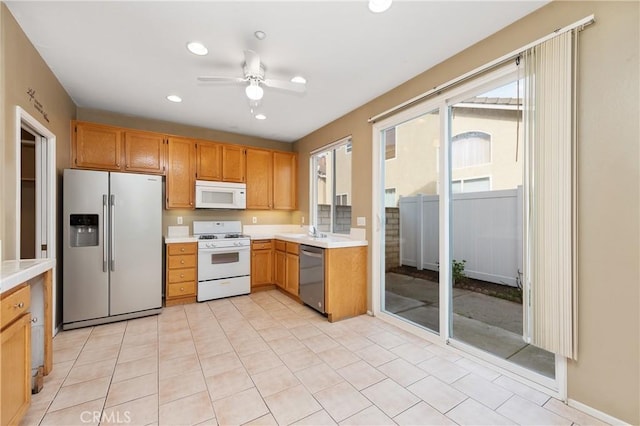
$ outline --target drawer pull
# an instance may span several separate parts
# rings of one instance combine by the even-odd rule
[[[184,246],[183,248],[180,249],[181,252],[184,252],[185,250]]]
[[[15,303],[14,308],[19,309],[24,307],[24,303],[22,302],[20,302],[16,304]]]
[[[181,291],[183,292],[184,291],[184,287],[181,287],[180,290]]]
[[[184,274],[181,274],[180,277],[183,278],[184,278]]]
[[[182,261],[179,263],[184,264],[185,263],[184,260],[180,260]]]

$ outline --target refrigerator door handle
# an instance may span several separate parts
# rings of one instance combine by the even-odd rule
[[[110,242],[111,258],[110,262],[111,266],[111,271],[115,271],[115,240],[116,226],[115,221],[116,223],[115,216],[115,195],[111,194],[110,198],[111,210],[110,220],[111,224],[110,231]]]
[[[103,197],[103,242],[102,240],[103,248],[103,272],[107,272],[108,268],[108,246],[105,239],[107,238],[108,234],[108,225],[107,216],[108,202],[107,195],[103,193],[102,199]]]

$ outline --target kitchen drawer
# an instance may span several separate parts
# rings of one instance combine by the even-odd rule
[[[168,254],[170,255],[193,254],[195,254],[197,250],[197,243],[173,243],[168,245]]]
[[[171,283],[189,282],[188,281],[194,282],[196,279],[196,268],[190,268],[188,269],[180,269],[170,270],[168,274],[168,282]]]
[[[186,283],[181,283],[169,284],[167,287],[167,297],[174,297],[191,296],[195,296],[195,282],[188,282]]]
[[[294,243],[286,242],[286,252],[292,254],[299,255],[299,245],[298,243]]]
[[[196,265],[196,255],[177,255],[175,256],[169,256],[167,261],[169,269],[188,268],[194,268]]]
[[[272,249],[272,241],[270,240],[254,240],[256,241],[252,241],[251,248],[252,246],[252,250]]]
[[[281,251],[285,251],[286,249],[286,242],[281,240],[276,240],[275,242],[275,246],[276,250]]]
[[[0,302],[0,309],[1,313],[0,322],[0,327],[4,327],[24,313],[29,311],[30,307],[30,286],[26,285],[18,290],[4,297]]]

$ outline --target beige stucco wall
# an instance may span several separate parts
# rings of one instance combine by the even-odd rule
[[[588,15],[595,14],[597,22],[582,33],[580,45],[579,147],[578,184],[579,278],[578,361],[568,363],[568,397],[632,424],[640,424],[640,356],[639,352],[640,330],[640,275],[639,142],[639,29],[639,2],[601,2],[555,1],[528,16],[398,87],[297,141],[294,148],[300,153],[300,215],[308,216],[308,155],[310,151],[349,134],[353,136],[353,227],[357,216],[367,217],[367,239],[372,238],[372,129],[368,118],[501,56]],[[369,256],[369,303],[371,299],[371,250]]]
[[[2,10],[1,24],[2,38],[2,61],[0,67],[4,75],[4,81],[2,95],[4,127],[2,132],[3,144],[2,151],[4,156],[2,163],[2,210],[0,214],[2,247],[2,259],[14,259],[20,255],[15,251],[16,208],[16,166],[16,134],[15,130],[16,106],[20,106],[56,136],[56,145],[57,149],[56,162],[58,178],[57,190],[58,200],[60,200],[62,170],[69,165],[70,120],[75,117],[76,106],[21,29],[3,2],[0,6]],[[35,97],[42,105],[42,109],[46,112],[48,120],[35,107],[27,93],[29,89],[35,90]]]

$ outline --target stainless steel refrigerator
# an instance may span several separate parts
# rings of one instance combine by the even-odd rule
[[[69,169],[65,169],[63,176],[63,330],[111,322],[160,313],[162,308],[162,182],[160,176]]]

